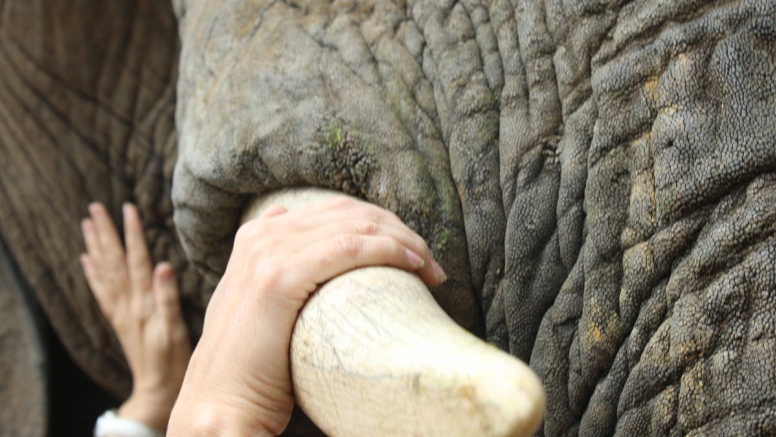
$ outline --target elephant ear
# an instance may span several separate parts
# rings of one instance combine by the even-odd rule
[[[42,335],[41,316],[37,308],[31,304],[31,293],[13,262],[4,242],[0,238],[0,358],[0,383],[3,388],[0,393],[0,436],[44,436],[48,425],[48,394],[50,389],[46,371],[48,357]]]
[[[78,261],[79,254],[85,251],[78,224],[87,213],[88,202],[102,201],[118,224],[123,201],[136,203],[143,218],[151,253],[156,261],[167,260],[174,264],[184,294],[185,314],[195,337],[201,327],[204,305],[212,290],[186,259],[172,226],[171,179],[176,158],[174,116],[178,42],[175,18],[169,3],[154,0],[88,1],[49,0],[44,2],[0,0],[0,224],[0,233],[57,336],[73,359],[95,382],[120,398],[131,392],[130,373],[120,345],[91,294]]]
[[[482,335],[482,316],[471,279],[461,203],[451,174],[450,159],[438,121],[431,85],[418,79],[424,76],[414,54],[399,42],[375,43],[381,30],[393,28],[390,11],[363,14],[358,11],[301,10],[275,2],[247,2],[236,5],[211,2],[180,2],[176,6],[179,15],[182,46],[176,120],[179,131],[179,157],[174,174],[173,195],[176,225],[188,257],[209,277],[218,278],[224,271],[243,207],[254,196],[285,187],[312,186],[338,190],[392,210],[424,238],[451,278],[432,293],[443,308],[461,325]],[[393,71],[388,63],[377,65],[368,45],[378,44],[378,56],[402,65],[403,71]],[[372,36],[355,31],[362,20],[371,19]]]

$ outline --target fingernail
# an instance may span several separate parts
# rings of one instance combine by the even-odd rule
[[[174,270],[170,264],[165,263],[161,264],[157,268],[157,274],[159,279],[164,282],[168,282],[173,280],[174,276]]]
[[[105,211],[104,208],[100,202],[93,202],[89,204],[89,212],[95,217],[100,215]]]
[[[433,272],[438,282],[441,283],[445,282],[447,280],[447,276],[446,274],[440,265],[434,260],[432,260]]]
[[[411,265],[416,269],[422,268],[425,264],[424,260],[417,254],[413,251],[409,249],[405,249],[407,257]]]
[[[123,203],[122,205],[122,209],[123,215],[125,220],[128,219],[132,217],[132,204],[128,203]]]
[[[82,233],[87,234],[92,232],[92,226],[91,221],[87,219],[83,219],[81,222]]]

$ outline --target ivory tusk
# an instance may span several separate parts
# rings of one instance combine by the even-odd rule
[[[415,275],[395,268],[373,267],[351,271],[326,283],[310,299],[301,312],[293,331],[290,354],[292,377],[297,403],[321,430],[331,437],[387,437],[391,436],[464,437],[515,437],[532,435],[541,423],[545,408],[545,394],[537,375],[524,363],[475,337],[459,326],[437,305],[423,282]],[[338,193],[318,189],[306,188],[279,191],[255,200],[244,214],[243,221],[257,217],[269,205],[280,204],[289,209],[328,198]]]

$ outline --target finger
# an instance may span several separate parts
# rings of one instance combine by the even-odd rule
[[[157,265],[153,273],[153,288],[154,302],[157,310],[168,328],[182,322],[180,307],[180,303],[179,292],[175,273],[171,263],[164,262]]]
[[[360,206],[368,204],[346,196],[338,196],[321,202],[303,206],[290,211],[281,205],[274,204],[270,206],[256,218],[243,224],[238,235],[256,235],[256,231],[262,234],[272,233],[277,234],[298,234],[317,229],[329,223],[341,222],[344,220],[355,216],[354,210]],[[273,221],[271,227],[266,227],[268,220],[285,214],[281,222]],[[378,217],[379,222],[385,221],[387,219]],[[278,232],[271,231],[276,228]],[[385,214],[389,214],[386,210]]]
[[[317,214],[334,210],[346,210],[354,208],[364,202],[352,197],[344,195],[336,195],[336,196],[317,202],[305,205],[292,211],[292,212],[301,211],[305,211],[310,214]]]
[[[421,257],[395,239],[387,236],[355,235],[340,235],[317,243],[299,253],[299,265],[310,267],[309,274],[318,285],[338,275],[356,268],[371,266],[391,266],[410,271],[414,271],[420,268],[423,262]]]
[[[379,206],[359,200],[341,196],[301,208],[291,212],[294,214],[313,219],[318,223],[323,223],[336,221],[340,221],[344,218],[360,218],[370,220],[381,224],[388,223],[403,224],[400,218],[392,212]]]
[[[150,292],[152,285],[152,269],[151,262],[145,238],[142,224],[137,210],[135,206],[126,202],[122,208],[123,212],[126,247],[126,258],[130,282],[133,291],[139,293]]]
[[[310,233],[301,240],[302,246],[308,246],[310,242],[318,239],[318,234],[323,228],[328,228],[329,232],[322,236],[327,237],[335,233],[341,233],[345,222],[350,221],[363,223],[362,228],[375,228],[385,226],[393,226],[407,233],[407,239],[412,238],[416,239],[414,247],[421,251],[425,243],[420,236],[409,237],[410,234],[417,235],[408,227],[393,213],[377,206],[346,197],[341,196],[336,198],[290,211],[283,217],[278,230],[277,234],[300,235]],[[297,248],[292,248],[292,252],[296,252]],[[362,232],[361,233],[372,234],[372,232]]]
[[[295,232],[302,232],[329,223],[340,222],[344,219],[362,218],[371,220],[380,223],[392,222],[398,224],[402,224],[401,220],[392,212],[378,206],[347,196],[337,196],[321,202],[311,204],[289,211],[287,219],[294,222],[293,228]]]
[[[432,254],[424,239],[401,222],[390,221],[380,224],[373,221],[362,219],[354,219],[354,220],[335,222],[320,227],[300,235],[298,240],[301,247],[309,246],[311,242],[342,235],[386,236],[394,239],[421,257],[421,262],[417,272],[425,282],[443,282],[446,278],[443,272],[434,259]]]
[[[370,266],[391,266],[410,271],[415,271],[421,267],[421,257],[394,239],[386,236],[366,236],[340,235],[313,244],[309,247],[299,252],[289,260],[292,266],[288,266],[282,279],[282,289],[295,293],[301,291],[307,294],[298,297],[303,299],[319,285],[343,273],[358,268]],[[426,283],[430,286],[438,285],[436,280]]]
[[[263,219],[270,218],[289,212],[284,206],[275,204],[268,207],[259,217],[259,219]]]
[[[89,255],[85,254],[81,254],[79,258],[84,274],[90,287],[94,289],[95,280],[94,273],[94,268],[90,260]]]
[[[103,258],[100,263],[112,269],[122,269],[124,266],[124,256],[123,249],[120,238],[112,221],[105,208],[101,203],[96,202],[89,205],[89,208],[97,239]]]
[[[426,243],[421,237],[405,224],[393,213],[381,207],[344,196],[341,196],[291,211],[287,217],[290,229],[283,231],[289,235],[296,235],[300,237],[284,241],[284,245],[291,254],[322,238],[328,238],[344,232],[348,233],[368,235],[386,235],[396,239],[420,256],[423,261],[418,273],[426,283],[440,283],[446,281],[446,274],[435,260]]]
[[[98,262],[101,257],[100,249],[96,234],[92,220],[88,219],[83,219],[81,223],[81,227],[88,255],[93,259]]]
[[[81,264],[88,283],[98,305],[107,318],[111,318],[112,308],[112,297],[107,293],[105,288],[100,286],[96,277],[95,276],[96,270],[93,264],[92,258],[86,254],[81,254],[79,258]]]

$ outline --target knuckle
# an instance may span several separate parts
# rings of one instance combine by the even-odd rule
[[[319,269],[324,270],[328,270],[334,262],[335,257],[333,255],[329,254],[324,254],[316,261],[316,265],[317,263]]]
[[[134,320],[145,320],[147,316],[147,308],[146,303],[143,299],[137,298],[133,298],[130,304],[130,314]]]
[[[379,225],[374,222],[367,221],[365,222],[358,222],[355,226],[355,233],[363,235],[377,235],[381,234],[381,229]]]
[[[393,239],[388,239],[388,250],[398,259],[404,259],[405,255],[405,247],[399,242]]]
[[[177,294],[170,290],[160,290],[160,298],[161,304],[173,309],[178,307],[179,302]]]
[[[384,218],[380,211],[373,207],[369,206],[363,208],[360,212],[361,217],[366,220],[374,223],[381,224],[384,222]]]
[[[363,249],[363,243],[361,239],[354,236],[347,235],[338,237],[336,241],[336,245],[338,252],[340,256],[349,257],[357,257],[362,253]]]
[[[340,195],[333,198],[329,201],[332,207],[336,208],[347,209],[354,207],[357,203],[355,200],[347,196]]]
[[[277,234],[270,236],[265,237],[262,242],[261,245],[257,245],[256,248],[257,253],[254,256],[259,259],[264,259],[268,253],[269,254],[277,253],[278,249],[282,246],[287,238],[288,238],[284,232],[283,237]]]
[[[260,220],[251,220],[241,225],[238,229],[235,235],[235,242],[240,241],[245,241],[251,238],[257,233],[258,229],[261,225]]]
[[[283,227],[285,228],[287,232],[294,232],[304,228],[304,224],[302,220],[296,219],[297,218],[287,217],[283,223]]]
[[[404,223],[393,211],[387,208],[372,204],[367,204],[367,205],[373,213],[379,217],[381,221],[391,221],[393,220]]]
[[[256,254],[258,247],[274,249],[280,240],[278,236],[285,233],[272,231],[270,226],[265,223],[261,223],[257,221],[251,221],[244,224],[239,228],[235,236],[234,246],[236,250],[238,246],[246,253],[259,256]]]
[[[413,239],[414,243],[417,247],[422,253],[419,253],[419,255],[429,254],[430,250],[426,241],[422,237],[417,234],[414,234]]]
[[[319,257],[315,260],[315,264],[318,269],[322,271],[328,271],[333,264],[337,256],[330,253],[324,253]]]
[[[257,262],[256,278],[260,278],[259,280],[263,286],[258,289],[274,289],[279,287],[286,272],[286,269],[283,263],[272,260],[263,259]]]

